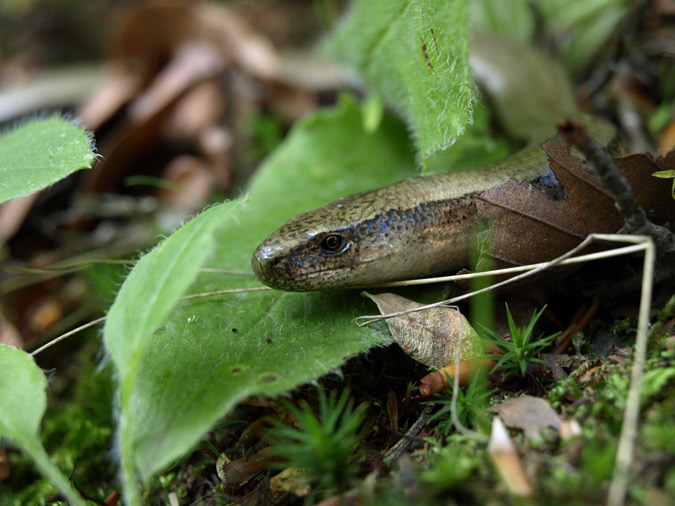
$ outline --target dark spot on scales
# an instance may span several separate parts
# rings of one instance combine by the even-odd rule
[[[559,201],[565,199],[565,190],[552,171],[548,172],[550,173],[532,180],[530,183],[534,188],[542,192],[553,201]]]

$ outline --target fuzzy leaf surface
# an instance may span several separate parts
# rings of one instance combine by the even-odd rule
[[[85,131],[71,122],[59,117],[53,117],[48,119],[30,121],[0,136],[0,203],[26,195],[42,189],[64,178],[75,171],[85,168],[91,168],[95,158],[90,139]]]
[[[0,370],[4,379],[0,383],[0,436],[9,438],[22,445],[36,440],[41,420],[46,407],[45,378],[43,373],[30,356],[22,350],[6,345],[0,345]]]
[[[384,325],[360,329],[351,320],[356,316],[373,310],[357,292],[323,293],[287,293],[270,290],[187,300],[175,307],[162,327],[155,332],[147,353],[139,364],[135,386],[128,401],[130,430],[133,434],[137,466],[144,480],[190,449],[209,428],[241,399],[256,395],[275,396],[336,369],[349,357],[375,346],[392,343]],[[385,116],[376,132],[365,134],[360,107],[351,99],[343,99],[336,107],[314,113],[298,124],[287,138],[257,173],[249,188],[247,207],[217,229],[215,251],[206,266],[251,273],[250,258],[257,245],[290,217],[345,195],[396,181],[415,173],[415,162],[404,125],[392,116]],[[202,273],[190,290],[194,293],[244,287],[259,287],[260,283],[253,277]]]
[[[157,246],[153,251],[141,258],[125,281],[107,317],[104,333],[107,347],[124,382],[136,374],[136,368],[152,338],[152,334],[168,316],[180,296],[184,294],[198,274],[205,260],[210,256],[215,244],[214,230],[242,205],[241,201],[224,203],[210,208],[174,233],[171,237]]]
[[[0,344],[0,369],[2,377],[0,381],[0,438],[7,438],[18,446],[32,458],[37,468],[66,498],[74,506],[85,506],[85,502],[58,467],[52,462],[41,443],[39,435],[40,424],[46,408],[46,378],[31,356],[22,350],[6,345]]]
[[[465,0],[438,1],[434,0],[358,0],[353,6],[351,12],[328,40],[325,47],[328,53],[356,70],[368,85],[379,93],[406,121],[415,140],[419,162],[424,162],[430,155],[451,145],[471,121],[473,95],[468,58],[468,46],[466,29],[467,7]]]

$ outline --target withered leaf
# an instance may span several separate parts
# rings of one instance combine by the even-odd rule
[[[498,266],[521,265],[550,260],[570,250],[591,233],[616,233],[624,224],[615,207],[613,199],[595,182],[593,174],[584,169],[582,160],[573,154],[569,145],[562,137],[558,136],[543,143],[542,147],[549,157],[549,164],[559,184],[554,181],[532,184],[527,181],[510,180],[502,186],[480,194],[477,198],[478,213],[490,222],[494,240],[494,256]],[[638,154],[615,159],[616,165],[633,187],[637,201],[645,209],[649,218],[658,223],[675,215],[675,202],[670,197],[670,182],[650,176],[656,170],[665,170],[674,164],[672,155],[654,160],[647,154]]]
[[[555,411],[545,399],[531,396],[525,396],[513,399],[488,409],[498,414],[506,426],[521,429],[527,432],[535,433],[546,427],[558,428],[560,423],[559,417]]]
[[[419,390],[422,395],[427,397],[439,392],[451,386],[450,379],[462,386],[468,384],[477,373],[487,372],[494,367],[497,361],[487,358],[476,358],[461,360],[459,366],[459,373],[456,375],[456,364],[451,364],[443,368],[433,371],[425,376],[420,381]]]
[[[387,319],[387,323],[394,339],[405,352],[416,360],[430,367],[440,368],[455,362],[458,353],[460,360],[478,357],[484,352],[480,338],[464,316],[453,308],[439,307],[423,311],[419,311]],[[374,301],[382,314],[386,314],[414,309],[423,305],[392,293],[373,295],[363,291],[363,295]]]
[[[269,485],[274,498],[278,499],[282,498],[284,494],[291,493],[299,497],[304,497],[308,495],[311,489],[311,480],[310,473],[307,469],[299,468],[286,468],[271,478]]]
[[[217,464],[217,473],[226,488],[238,488],[243,486],[250,480],[266,470],[271,463],[279,460],[279,458],[271,455],[269,446],[254,454],[230,461],[221,457]]]

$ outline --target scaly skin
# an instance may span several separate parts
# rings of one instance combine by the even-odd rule
[[[257,277],[270,287],[290,291],[309,291],[372,285],[388,281],[422,277],[452,271],[467,265],[472,228],[479,217],[475,196],[502,185],[510,178],[530,182],[537,191],[555,190],[559,184],[548,167],[546,154],[537,146],[533,146],[507,158],[479,167],[424,177],[407,179],[375,190],[345,197],[318,209],[295,216],[263,242],[253,254],[252,267]],[[597,141],[607,144],[615,138],[615,131],[608,123],[592,120]],[[323,244],[328,235],[341,236],[342,244],[334,253]]]
[[[467,266],[472,229],[478,218],[476,195],[504,184],[510,178],[527,181],[541,191],[555,190],[559,184],[548,167],[547,157],[538,145],[556,122],[576,114],[571,90],[565,81],[563,71],[547,58],[531,49],[500,40],[480,38],[472,40],[472,66],[493,98],[497,107],[504,112],[515,103],[519,106],[511,116],[522,115],[511,126],[527,123],[529,130],[523,135],[530,139],[530,147],[509,157],[483,166],[421,178],[412,178],[378,189],[346,197],[320,208],[292,218],[258,247],[252,256],[252,267],[257,277],[270,287],[290,291],[309,291],[372,285],[388,281],[414,278],[449,272]],[[606,122],[596,119],[585,122],[596,142],[606,145],[615,138],[615,129]],[[490,79],[501,66],[507,69],[498,79]]]

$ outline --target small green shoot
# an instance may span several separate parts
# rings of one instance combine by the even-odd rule
[[[274,455],[283,457],[286,461],[280,464],[281,468],[293,467],[306,470],[316,491],[330,494],[341,493],[348,489],[357,471],[358,459],[352,455],[368,429],[364,424],[367,405],[363,404],[353,407],[353,400],[349,398],[350,391],[347,387],[338,398],[335,390],[327,397],[323,389],[319,389],[319,411],[317,417],[307,402],[303,400],[301,409],[286,402],[286,407],[296,420],[297,428],[277,421],[268,438],[273,445],[271,450]]]
[[[457,417],[462,425],[475,428],[482,431],[484,428],[487,433],[490,426],[490,417],[485,410],[488,405],[489,398],[496,390],[487,388],[488,383],[485,374],[475,374],[465,391],[459,390],[456,406]],[[451,415],[452,394],[454,385],[452,378],[448,377],[450,386],[442,392],[436,395],[436,399],[430,402],[442,406],[437,412],[433,414],[430,420],[439,420],[437,428],[442,435],[448,435],[454,431],[454,425]]]
[[[511,342],[489,329],[482,326],[485,331],[489,333],[489,337],[485,338],[486,343],[496,346],[502,354],[492,370],[501,369],[511,374],[515,371],[519,371],[521,376],[525,377],[528,362],[544,363],[541,359],[537,358],[538,353],[550,345],[552,341],[559,333],[532,341],[532,333],[533,329],[546,306],[539,311],[534,313],[529,323],[523,328],[517,327],[510,312],[508,305],[506,307]]]

